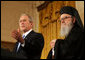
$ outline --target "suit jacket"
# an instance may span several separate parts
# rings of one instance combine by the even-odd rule
[[[80,28],[78,26],[74,26],[67,37],[63,40],[62,39],[58,39],[55,44],[54,51],[55,51],[54,55],[54,59],[80,59],[84,58],[85,54],[84,56],[84,50],[85,52],[84,47],[84,43],[85,45],[84,40],[84,31]],[[52,59],[52,48],[49,53],[47,58],[50,59]]]
[[[44,44],[44,39],[42,34],[38,33],[37,33],[32,30],[24,39],[25,41],[25,46],[24,47],[20,46],[19,51],[18,50],[17,54],[21,55],[19,54],[23,55],[29,59],[40,59],[42,51]],[[18,42],[16,42],[16,46],[15,46],[14,50],[16,53],[17,46],[18,46]]]

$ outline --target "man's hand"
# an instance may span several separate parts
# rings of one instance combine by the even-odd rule
[[[19,29],[15,30],[13,30],[11,34],[11,36],[17,40],[18,41],[22,43],[24,42],[24,39],[22,37]]]
[[[54,48],[56,40],[57,39],[55,39],[51,41],[50,44],[51,48]]]

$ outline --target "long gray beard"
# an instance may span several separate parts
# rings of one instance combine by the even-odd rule
[[[69,33],[73,26],[73,25],[72,21],[69,25],[65,26],[66,27],[61,26],[61,30],[60,35],[61,33],[61,37],[65,37],[63,36],[67,37]]]

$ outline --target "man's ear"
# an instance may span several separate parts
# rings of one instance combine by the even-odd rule
[[[76,19],[77,18],[73,17],[73,23],[75,23]]]
[[[34,24],[32,21],[31,24],[32,28]]]

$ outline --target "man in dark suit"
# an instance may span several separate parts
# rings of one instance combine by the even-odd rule
[[[26,57],[28,58],[26,59],[40,59],[42,51],[44,44],[44,39],[42,34],[41,33],[37,33],[33,31],[32,26],[33,28],[33,21],[31,17],[27,14],[23,14],[20,16],[19,23],[20,29],[14,30],[11,35],[13,35],[11,36],[17,40],[16,45],[14,49],[14,53],[18,54],[17,55],[17,56],[22,55]],[[23,32],[23,35],[21,36],[20,30],[21,31]]]

